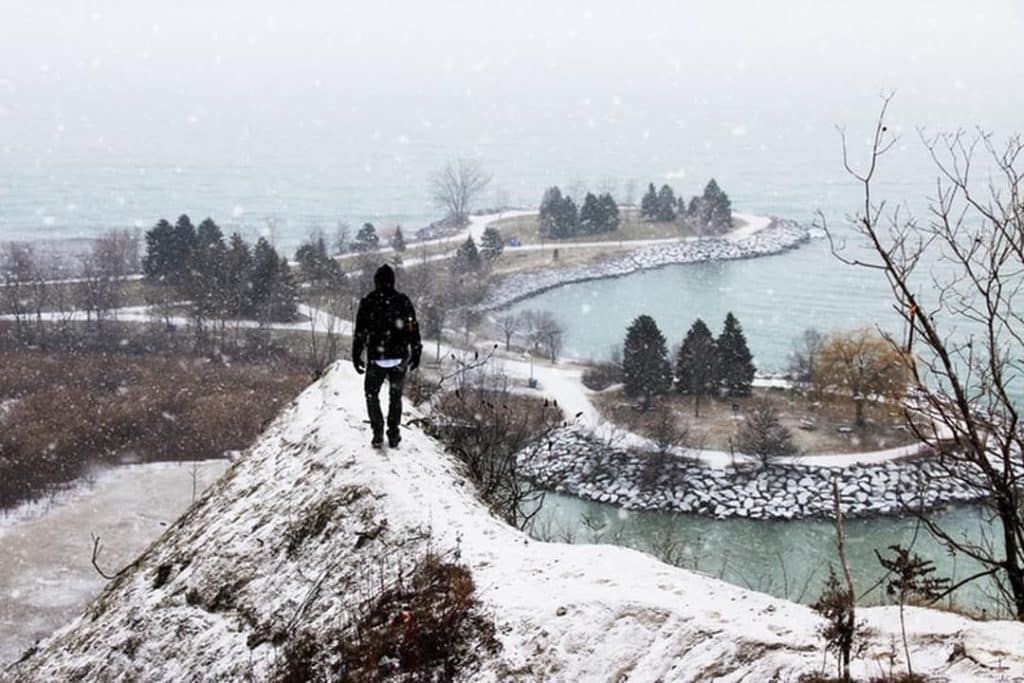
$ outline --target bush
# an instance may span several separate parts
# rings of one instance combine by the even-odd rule
[[[429,553],[420,559],[407,579],[400,574],[396,584],[382,588],[374,597],[360,604],[352,622],[332,632],[301,633],[286,642],[273,680],[279,683],[318,681],[378,681],[390,678],[411,681],[453,680],[457,674],[463,675],[479,662],[481,654],[497,652],[500,648],[493,623],[482,615],[472,575],[466,566],[444,560],[436,554]]]
[[[622,383],[623,379],[621,366],[617,364],[609,362],[602,362],[589,367],[584,372],[582,376],[582,382],[584,386],[593,391],[602,391],[615,384]]]

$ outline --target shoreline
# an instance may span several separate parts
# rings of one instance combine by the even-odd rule
[[[714,261],[740,260],[780,254],[797,248],[811,240],[810,230],[791,220],[772,217],[764,228],[736,239],[729,239],[729,235],[685,241],[668,241],[654,245],[648,244],[619,255],[613,255],[597,264],[513,273],[503,278],[477,309],[486,312],[497,311],[561,286],[603,279],[612,279],[669,266]],[[553,243],[552,248],[560,248]]]
[[[764,468],[716,468],[685,457],[645,452],[613,446],[571,427],[557,433],[540,445],[529,447],[517,454],[525,477],[546,490],[632,510],[698,514],[715,519],[742,518],[766,521],[832,518],[833,503],[830,482],[837,477],[845,516],[852,518],[867,518],[905,514],[909,507],[931,510],[950,505],[977,502],[982,492],[950,479],[945,466],[937,459],[908,459],[877,464],[855,464],[838,468],[796,463],[771,463]]]

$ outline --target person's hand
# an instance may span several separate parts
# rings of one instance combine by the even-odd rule
[[[419,366],[420,362],[420,351],[413,351],[410,358],[409,365],[409,372],[416,370]]]
[[[361,375],[365,372],[365,366],[362,360],[357,358],[358,359],[353,359],[353,365],[356,372]]]

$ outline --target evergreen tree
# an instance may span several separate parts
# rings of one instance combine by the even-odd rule
[[[655,219],[662,222],[670,222],[676,219],[676,199],[673,190],[668,184],[664,184],[658,193],[656,200]]]
[[[671,388],[672,376],[665,339],[652,317],[645,315],[640,315],[632,322],[627,331],[623,347],[622,368],[626,394],[632,397],[640,397],[644,410],[648,407],[652,397],[666,393]]]
[[[732,224],[732,217],[731,203],[725,192],[721,190],[716,181],[712,178],[705,187],[702,197],[706,212],[705,220],[708,227],[718,233],[728,230]]]
[[[592,193],[588,192],[579,213],[579,224],[581,232],[585,234],[594,234],[603,231],[605,221],[603,208],[600,204],[597,197]]]
[[[611,232],[617,230],[620,224],[620,218],[618,206],[614,199],[610,193],[606,193],[597,198],[602,209],[603,224],[600,232]]]
[[[719,382],[719,371],[717,365],[717,352],[715,340],[703,320],[697,319],[691,327],[679,349],[676,361],[676,387],[680,393],[695,396],[695,415],[699,417],[700,400],[704,396],[715,395]]]
[[[545,191],[541,203],[539,211],[539,231],[541,236],[550,238],[555,236],[558,232],[558,224],[563,200],[561,192],[558,186],[553,186]]]
[[[193,315],[198,320],[208,319],[221,312],[225,286],[225,263],[227,250],[221,230],[212,219],[206,218],[199,226],[192,251],[189,255],[188,275],[184,282],[187,295],[191,301]]]
[[[294,321],[297,317],[298,290],[294,281],[291,268],[286,258],[279,257],[271,286],[268,310],[269,320],[281,322]]]
[[[641,200],[641,217],[648,220],[657,220],[659,212],[658,194],[653,183],[649,183],[648,190]]]
[[[305,242],[296,250],[295,259],[301,268],[303,276],[308,282],[318,285],[332,287],[340,285],[344,279],[344,275],[338,262],[328,252],[324,235],[316,235]]]
[[[749,396],[756,369],[752,361],[752,355],[749,350],[744,333],[737,319],[729,312],[725,318],[724,327],[716,342],[718,355],[718,364],[722,386],[730,397]]]
[[[577,207],[571,197],[567,196],[563,199],[559,220],[559,237],[564,238],[574,237],[579,232],[579,219]]]
[[[169,252],[169,274],[167,280],[175,286],[184,285],[189,273],[191,255],[196,246],[197,238],[196,230],[188,216],[183,213],[178,219],[172,231]]]
[[[502,254],[504,245],[501,235],[498,229],[493,227],[487,227],[484,231],[481,237],[480,253],[485,258],[489,260],[493,260],[497,258]]]
[[[406,249],[406,244],[401,226],[397,226],[395,232],[392,236],[390,243],[391,248],[398,253],[403,253]]]
[[[164,281],[173,273],[173,249],[174,229],[168,221],[160,219],[155,226],[145,233],[146,253],[143,258],[143,271],[147,279],[154,281]]]
[[[479,270],[481,263],[481,258],[475,242],[470,234],[458,248],[452,261],[451,267],[454,272],[459,273],[473,272]]]
[[[351,248],[357,251],[375,251],[379,246],[379,237],[377,234],[375,226],[369,222],[365,222],[357,233]]]
[[[247,317],[252,315],[252,277],[253,263],[251,254],[248,246],[240,234],[236,232],[230,238],[224,260],[224,268],[225,280],[223,306],[226,315],[230,317]]]
[[[268,319],[269,306],[279,265],[279,257],[272,245],[265,238],[260,237],[257,241],[253,250],[252,257],[251,286],[251,299],[256,315],[261,319]]]

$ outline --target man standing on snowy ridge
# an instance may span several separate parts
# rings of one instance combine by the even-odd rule
[[[351,359],[357,373],[366,373],[364,387],[368,413],[373,434],[371,444],[375,448],[383,444],[384,422],[379,400],[379,393],[385,378],[389,384],[389,404],[387,418],[387,434],[389,446],[394,448],[399,445],[401,438],[399,429],[402,409],[402,392],[406,372],[418,369],[422,350],[421,340],[414,308],[408,297],[395,289],[395,272],[385,263],[374,274],[375,289],[361,300],[357,311]],[[362,358],[364,348],[367,356],[365,364]]]

